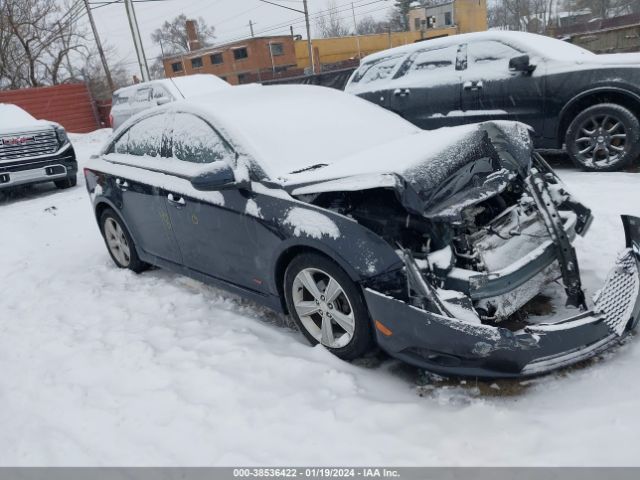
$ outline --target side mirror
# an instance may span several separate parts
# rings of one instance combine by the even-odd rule
[[[218,161],[210,164],[211,170],[202,173],[192,178],[191,183],[194,188],[201,191],[214,191],[230,189],[247,188],[249,184],[248,182],[237,182],[235,176],[233,169],[224,161]]]
[[[164,105],[170,103],[171,100],[169,98],[165,97],[161,97],[156,100],[156,104],[159,106]]]
[[[530,57],[527,55],[523,55],[511,58],[509,62],[509,70],[518,72],[531,73],[536,68],[535,65],[531,65],[530,61]]]

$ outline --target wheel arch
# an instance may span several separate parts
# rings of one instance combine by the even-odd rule
[[[362,279],[361,275],[347,262],[334,252],[324,246],[302,243],[286,246],[278,255],[276,259],[273,271],[273,281],[277,291],[284,313],[287,314],[288,310],[284,294],[284,276],[287,268],[293,259],[302,254],[309,253],[314,253],[323,256],[337,265],[356,283]]]
[[[557,133],[558,149],[563,146],[568,128],[575,116],[585,109],[597,104],[606,103],[610,103],[619,105],[632,111],[636,117],[640,118],[640,95],[622,88],[612,87],[599,87],[582,93],[574,97],[564,106],[559,115],[559,120]]]

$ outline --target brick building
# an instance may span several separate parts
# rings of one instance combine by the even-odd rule
[[[166,77],[172,77],[197,73],[209,73],[214,74],[232,84],[239,84],[272,79],[285,74],[289,76],[303,73],[297,68],[296,53],[292,36],[273,36],[257,37],[235,42],[204,48],[197,48],[188,53],[163,58],[164,69]]]

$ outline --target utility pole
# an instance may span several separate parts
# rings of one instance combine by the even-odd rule
[[[307,41],[308,57],[310,61],[311,65],[311,70],[314,75],[316,72],[313,50],[312,42],[311,38],[310,25],[308,9],[307,0],[303,0],[303,11],[305,18],[306,29],[307,37]]]
[[[255,37],[254,33],[253,24],[252,20],[249,20],[249,25],[252,39],[254,37]]]
[[[108,65],[106,58],[94,20],[88,0],[84,0],[84,2],[96,44],[101,60],[105,73],[108,85],[111,92],[113,92],[115,89],[111,74]]]
[[[150,81],[150,76],[147,61],[144,51],[133,4],[131,0],[124,0],[125,5],[131,31],[133,38],[139,65],[143,81]]]
[[[361,60],[361,51],[358,33],[357,30],[357,24],[356,19],[355,10],[353,2],[351,2],[352,11],[353,17],[354,29],[354,33],[356,37],[357,48],[358,52],[358,60]]]

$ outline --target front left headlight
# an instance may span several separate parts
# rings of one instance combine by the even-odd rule
[[[56,135],[60,145],[61,146],[65,145],[69,141],[68,137],[64,128],[60,126],[56,126],[55,129]]]

